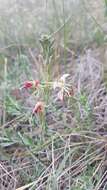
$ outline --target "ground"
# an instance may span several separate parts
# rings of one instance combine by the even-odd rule
[[[0,189],[3,190],[46,190],[68,190],[107,190],[107,180],[106,178],[107,168],[106,164],[107,160],[107,149],[106,151],[107,141],[106,137],[107,129],[107,88],[107,65],[107,48],[105,5],[102,1],[94,1],[90,2],[84,1],[74,3],[71,1],[67,2],[63,1],[63,3],[59,1],[58,4],[53,0],[52,4],[47,1],[40,1],[35,10],[35,1],[21,1],[17,3],[13,1],[8,2],[6,1],[2,4],[0,21],[2,26],[0,33],[1,37],[0,60],[0,78],[1,82],[0,87],[0,173]],[[10,3],[15,8],[10,8]]]

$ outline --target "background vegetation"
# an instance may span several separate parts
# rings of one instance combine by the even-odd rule
[[[3,190],[60,190],[107,190],[107,103],[107,45],[107,1],[95,0],[91,1],[83,0],[23,0],[5,0],[0,2],[0,189]],[[39,85],[32,86],[31,90],[26,84],[35,80],[39,81]],[[38,113],[37,105],[38,101],[42,107]],[[59,97],[63,99],[63,101],[59,100]]]

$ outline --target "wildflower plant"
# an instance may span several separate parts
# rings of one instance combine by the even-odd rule
[[[72,97],[75,97],[75,99],[77,107],[78,105],[79,99],[77,98],[75,96],[76,89],[72,83],[72,80],[70,74],[66,73],[61,76],[54,79],[53,78],[52,73],[53,69],[54,51],[54,41],[50,36],[46,35],[43,35],[40,40],[41,50],[41,54],[39,54],[38,58],[39,59],[34,62],[37,62],[37,67],[38,75],[36,79],[32,80],[28,80],[24,82],[22,84],[20,89],[23,90],[27,91],[30,97],[33,97],[34,102],[33,102],[30,110],[30,114],[31,116],[29,120],[30,124],[34,124],[32,125],[35,126],[35,124],[41,128],[41,133],[43,137],[45,133],[46,134],[48,128],[47,119],[48,111],[50,110],[55,113],[55,117],[64,117],[60,115],[67,115],[63,112],[58,114],[57,109],[59,108],[58,107],[57,103],[60,102],[62,106],[68,105],[72,104]]]
[[[66,73],[61,76],[62,77],[57,77],[57,79],[53,79],[52,74],[53,67],[54,53],[54,41],[50,36],[44,35],[40,40],[41,49],[41,53],[38,57],[39,65],[37,64],[38,69],[38,73],[41,69],[43,71],[39,73],[39,74],[37,78],[33,80],[28,80],[24,82],[21,86],[21,90],[23,89],[27,91],[28,91],[29,95],[33,96],[35,103],[33,103],[30,114],[32,115],[31,118],[30,123],[34,122],[33,123],[33,125],[36,121],[37,126],[40,126],[43,135],[43,137],[46,132],[48,128],[47,121],[47,115],[48,109],[55,110],[57,111],[57,105],[56,106],[57,100],[61,102],[61,105],[65,105],[65,101],[67,103],[66,105],[73,107],[73,101],[75,105],[74,104],[75,109],[73,111],[77,110],[76,113],[78,115],[79,119],[76,120],[81,120],[81,115],[85,114],[86,118],[88,118],[89,114],[89,107],[87,97],[84,95],[76,93],[76,87],[72,83],[70,74]],[[56,108],[49,108],[55,106]],[[65,113],[60,113],[63,114]],[[35,122],[33,121],[36,120]]]
[[[75,105],[74,104],[75,109],[73,111],[77,110],[76,113],[78,115],[79,119],[76,120],[81,120],[81,114],[84,112],[86,116],[85,118],[88,118],[89,114],[89,108],[88,101],[86,96],[81,94],[81,95],[76,92],[76,88],[70,79],[71,78],[70,74],[66,73],[56,79],[53,79],[52,74],[52,68],[54,53],[54,42],[50,37],[45,35],[41,38],[40,42],[41,46],[41,55],[39,55],[39,59],[41,59],[41,63],[39,66],[38,70],[41,70],[41,66],[42,64],[42,72],[43,76],[39,75],[37,79],[32,80],[28,80],[26,81],[22,84],[20,89],[23,89],[29,92],[30,96],[34,97],[35,102],[32,106],[32,109],[30,113],[31,115],[32,121],[36,120],[34,123],[36,122],[37,126],[40,126],[41,130],[42,137],[46,134],[48,127],[47,121],[48,109],[52,110],[57,112],[57,101],[58,99],[58,102],[61,102],[61,106],[66,105],[73,107],[73,102]],[[64,114],[63,112],[60,114]],[[54,108],[55,105],[55,110]]]
[[[23,89],[23,88],[28,91],[31,92],[31,96],[34,95],[35,97],[35,105],[33,107],[31,112],[32,116],[38,118],[41,127],[41,131],[42,131],[46,132],[47,128],[46,119],[46,111],[50,104],[46,99],[44,95],[46,88],[48,88],[49,92],[51,92],[58,90],[58,92],[56,94],[56,98],[51,95],[53,94],[50,93],[51,99],[53,98],[58,100],[62,102],[64,105],[65,97],[67,97],[68,98],[74,95],[73,91],[73,87],[71,87],[71,85],[67,83],[67,79],[69,76],[69,74],[63,74],[59,79],[51,81],[38,81],[40,80],[25,81],[22,85],[21,89]],[[46,93],[45,95],[48,97]],[[72,94],[71,92],[72,90]]]

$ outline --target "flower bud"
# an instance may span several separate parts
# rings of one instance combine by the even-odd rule
[[[35,88],[37,88],[40,83],[39,80],[35,80],[33,81],[27,81],[23,84],[23,88],[28,89],[30,89],[34,87]]]
[[[44,103],[40,101],[38,102],[37,102],[33,110],[33,115],[35,113],[39,114],[44,112]]]

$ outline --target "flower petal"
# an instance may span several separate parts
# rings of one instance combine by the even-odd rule
[[[33,110],[33,115],[35,113],[39,114],[44,112],[44,103],[40,101],[38,102],[37,102]]]
[[[28,89],[32,88],[33,84],[33,82],[31,81],[27,81],[23,84],[23,88]]]
[[[64,91],[62,90],[60,90],[57,95],[58,99],[62,101],[64,100]]]
[[[53,82],[53,89],[55,90],[57,88],[61,88],[61,82],[57,81]]]
[[[60,82],[61,81],[65,82],[65,79],[69,76],[71,76],[69,74],[65,74],[60,78]]]

